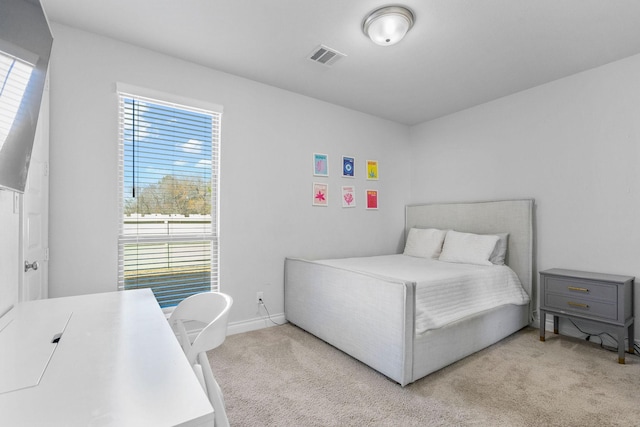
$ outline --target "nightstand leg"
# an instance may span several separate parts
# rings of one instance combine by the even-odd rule
[[[634,339],[635,335],[634,334],[634,323],[632,320],[632,322],[628,327],[628,335],[627,333],[628,341],[628,353],[633,354],[635,353],[634,344]]]
[[[621,364],[625,364],[625,343],[624,341],[625,337],[626,329],[627,328],[623,327],[618,330],[618,363]]]
[[[554,314],[553,318],[554,328],[554,334],[559,334],[559,316],[555,316]]]
[[[540,311],[540,316],[539,323],[540,321],[539,330],[539,337],[540,341],[544,342],[545,340],[545,332],[546,318],[546,314],[544,311]]]

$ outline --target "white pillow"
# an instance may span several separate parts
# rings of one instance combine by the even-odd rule
[[[412,228],[409,232],[405,246],[404,255],[426,258],[436,259],[439,257],[447,230],[431,229],[424,229]]]
[[[451,230],[446,235],[441,255],[438,260],[449,262],[474,264],[483,265],[493,265],[489,259],[499,239],[498,235],[482,235],[458,232]]]
[[[508,243],[508,239],[509,233],[496,233],[499,239],[496,244],[494,249],[489,258],[491,263],[497,265],[504,265],[505,263],[506,254]]]

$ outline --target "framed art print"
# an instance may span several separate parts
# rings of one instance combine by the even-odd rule
[[[318,153],[314,153],[313,155],[314,171],[313,176],[328,176],[328,155]]]
[[[354,207],[356,206],[355,193],[355,188],[352,186],[343,186],[342,189],[342,207],[345,208],[349,208]]]
[[[342,159],[342,176],[345,177],[354,178],[355,176],[355,158],[350,156],[343,156]]]
[[[378,209],[378,190],[366,190],[366,201],[367,205],[366,208],[369,209]]]
[[[313,206],[328,206],[328,184],[324,183],[313,183]]]
[[[374,160],[368,160],[366,161],[367,167],[367,180],[378,180],[378,161]]]

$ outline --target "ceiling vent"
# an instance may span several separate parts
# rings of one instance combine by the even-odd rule
[[[324,45],[320,45],[312,51],[308,58],[314,62],[319,63],[326,66],[331,66],[335,64],[339,59],[346,57],[346,55]]]

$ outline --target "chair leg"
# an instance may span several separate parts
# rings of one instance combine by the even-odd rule
[[[198,354],[198,362],[201,367],[205,382],[208,396],[215,412],[215,423],[216,427],[229,427],[229,422],[226,413],[223,394],[218,384],[213,375],[207,356],[206,352],[202,352]]]

